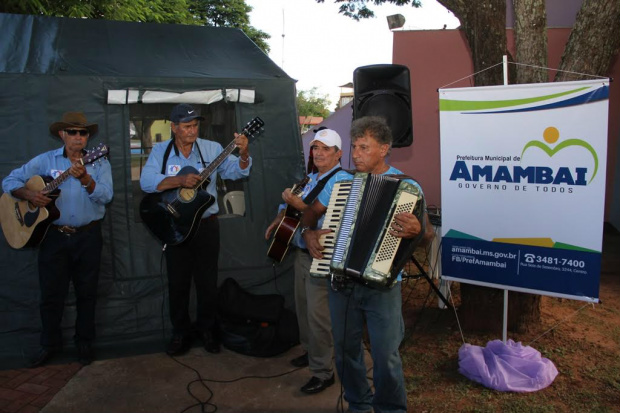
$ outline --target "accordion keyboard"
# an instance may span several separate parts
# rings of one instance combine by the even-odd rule
[[[323,259],[313,259],[310,269],[310,275],[314,277],[325,278],[329,276],[330,272],[330,264],[334,251],[335,240],[339,229],[347,201],[352,185],[352,181],[342,181],[334,184],[328,208],[325,215],[321,229],[329,229],[333,232],[321,235],[320,242],[324,248],[323,252]]]
[[[344,256],[346,253],[346,241],[349,237],[350,231],[354,222],[354,214],[356,206],[360,193],[360,189],[363,182],[361,178],[354,178],[348,190],[349,196],[344,207],[342,215],[341,213],[341,225],[342,229],[337,233],[336,245],[333,249],[332,258],[338,262],[342,261]]]

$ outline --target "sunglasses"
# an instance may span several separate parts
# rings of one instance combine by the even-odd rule
[[[65,131],[68,135],[73,136],[79,133],[80,136],[86,136],[90,133],[89,132],[88,130],[66,129],[65,130]]]

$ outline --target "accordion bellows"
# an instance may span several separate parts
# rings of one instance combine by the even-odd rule
[[[322,260],[314,259],[311,266],[310,272],[313,277],[332,277],[332,284],[335,279],[343,281],[350,280],[375,288],[387,288],[391,287],[402,269],[411,256],[420,238],[406,239],[392,236],[389,231],[396,214],[403,212],[411,212],[423,223],[424,204],[422,194],[418,186],[407,181],[403,175],[376,175],[358,172],[351,181],[342,181],[335,184],[331,196],[323,224],[321,229],[331,229],[332,233],[326,234],[320,239],[324,248]]]

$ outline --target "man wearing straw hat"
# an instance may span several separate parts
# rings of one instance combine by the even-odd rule
[[[2,182],[2,190],[16,198],[29,201],[31,205],[40,208],[50,205],[52,198],[48,192],[29,189],[25,184],[34,175],[56,177],[68,171],[69,177],[57,187],[61,192],[54,205],[60,213],[59,218],[52,222],[39,247],[38,264],[40,287],[40,311],[42,326],[39,349],[29,362],[30,368],[43,365],[62,349],[62,337],[61,322],[70,281],[74,285],[77,312],[74,338],[78,354],[78,361],[85,366],[93,361],[92,341],[95,337],[95,311],[102,244],[101,222],[105,213],[105,205],[111,201],[113,194],[111,167],[106,159],[98,159],[95,163],[84,164],[82,160],[89,137],[97,133],[98,125],[89,122],[82,112],[66,112],[61,121],[55,122],[49,128],[52,135],[63,141],[63,147],[40,154],[19,168],[12,171]]]

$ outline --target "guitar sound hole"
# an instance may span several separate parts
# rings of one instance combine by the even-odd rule
[[[179,192],[179,197],[181,201],[185,202],[189,202],[193,200],[196,194],[196,190],[189,188],[181,188]]]

